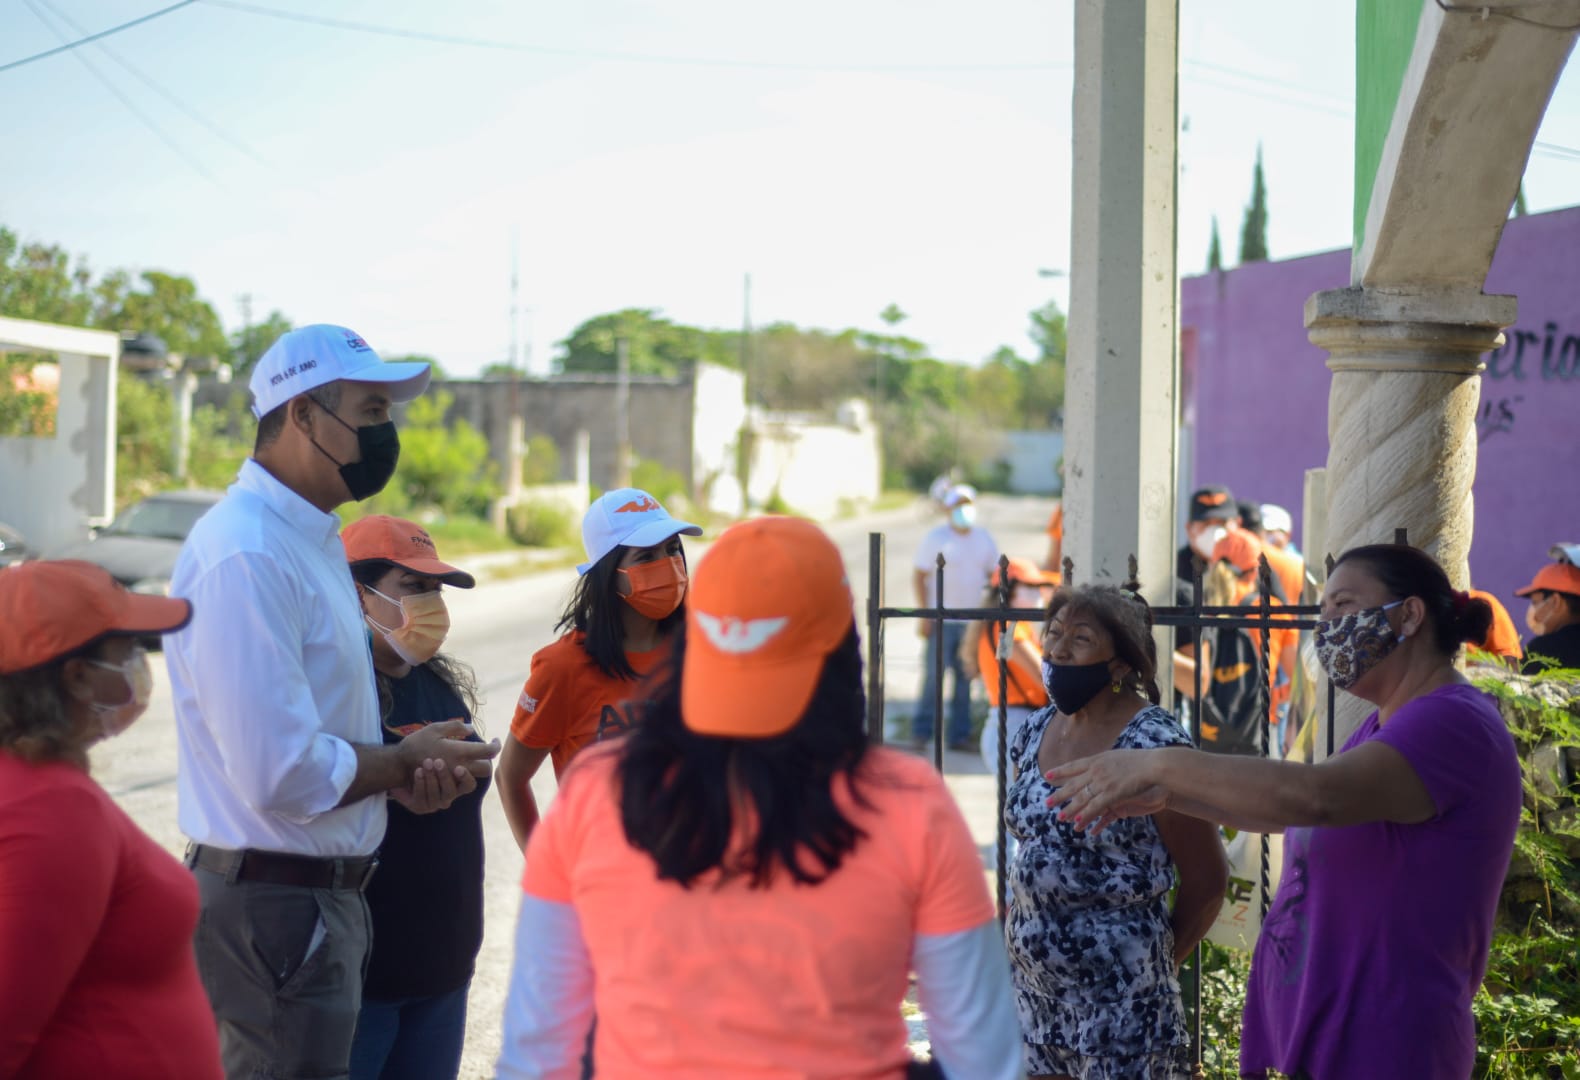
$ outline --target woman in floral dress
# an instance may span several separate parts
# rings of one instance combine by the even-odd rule
[[[1061,589],[1052,600],[1043,634],[1043,674],[1053,703],[1026,720],[1009,753],[1017,774],[1006,796],[1006,826],[1020,846],[1010,871],[1007,936],[1029,1075],[1035,1080],[1173,1080],[1189,1076],[1187,1040],[1176,970],[1214,920],[1223,900],[1229,870],[1213,825],[1169,812],[1119,822],[1098,836],[1079,831],[1046,804],[1053,791],[1043,774],[1062,763],[1108,749],[1189,746],[1191,740],[1159,702],[1150,611],[1134,583],[1122,589],[1106,586]],[[1172,912],[1167,901],[1178,869],[1178,887]]]

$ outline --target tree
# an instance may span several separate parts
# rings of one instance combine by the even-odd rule
[[[1062,365],[1065,359],[1067,350],[1067,319],[1055,300],[1050,300],[1039,308],[1031,312],[1029,335],[1039,351],[1038,361],[1056,360]]]
[[[1513,207],[1513,217],[1525,217],[1528,211],[1524,187],[1523,178],[1517,190],[1516,198]]]
[[[275,309],[263,322],[241,328],[231,337],[233,375],[236,381],[244,383],[249,379],[253,368],[262,356],[280,337],[294,329],[292,322]]]
[[[487,438],[465,419],[446,425],[445,419],[453,402],[453,394],[435,391],[418,397],[408,405],[401,433],[401,456],[390,486],[371,502],[371,512],[402,514],[410,508],[436,508],[447,514],[483,516],[498,493],[496,464],[490,459]]]
[[[231,347],[217,315],[211,305],[199,296],[194,282],[189,278],[160,271],[146,271],[141,275],[142,287],[125,295],[117,309],[105,321],[106,327],[123,331],[151,333],[162,339],[171,352],[187,357],[209,357],[221,361],[229,361]]]
[[[909,317],[897,304],[890,302],[879,314],[880,319],[890,328],[891,332],[902,322]]]
[[[1222,253],[1218,222],[1215,214],[1212,219],[1211,235],[1207,268],[1209,272],[1217,272],[1222,270]]]
[[[96,285],[85,261],[80,259],[73,267],[69,255],[59,247],[37,243],[23,243],[15,232],[0,225],[0,315],[32,320],[88,327],[100,325],[106,313],[118,306],[126,279],[123,273],[112,273]]]
[[[627,343],[629,369],[632,374],[672,376],[703,362],[738,368],[738,334],[706,330],[674,323],[660,316],[656,309],[632,308],[593,317],[583,322],[558,346],[564,352],[556,361],[559,371],[614,373],[617,368],[617,342],[622,339]]]
[[[1267,234],[1268,218],[1261,144],[1258,144],[1256,160],[1253,173],[1253,183],[1250,203],[1246,211],[1242,227],[1239,261],[1241,265],[1259,261],[1265,261],[1269,258]]]

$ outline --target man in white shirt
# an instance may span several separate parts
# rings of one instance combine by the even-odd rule
[[[392,476],[400,448],[389,406],[421,394],[430,378],[427,363],[385,364],[359,336],[339,326],[314,325],[284,334],[260,360],[250,380],[259,427],[254,451],[226,496],[196,524],[184,546],[172,578],[172,594],[192,601],[194,621],[166,644],[178,735],[178,815],[203,910],[194,942],[200,972],[219,1023],[224,1068],[229,1077],[345,1077],[371,935],[362,890],[374,869],[386,822],[385,792],[419,813],[442,808],[486,774],[497,745],[462,741],[471,730],[459,722],[432,724],[395,745],[384,747],[367,629],[346,562],[334,507],[375,494]]]
[[[926,534],[916,552],[914,564],[914,586],[918,607],[935,607],[937,560],[942,554],[945,564],[940,605],[946,608],[980,608],[986,583],[997,569],[998,547],[988,531],[976,525],[976,491],[968,485],[955,485],[942,500],[949,518]],[[950,749],[968,751],[975,749],[971,742],[970,681],[961,663],[960,648],[969,622],[952,620],[944,622],[941,636],[934,634],[934,621],[922,620],[918,625],[921,636],[927,641],[921,698],[912,720],[912,743],[921,750],[932,740],[936,721],[936,649],[944,649],[944,662],[953,682],[945,736]]]

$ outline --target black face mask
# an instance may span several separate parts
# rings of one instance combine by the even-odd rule
[[[360,460],[343,464],[338,461],[314,440],[310,440],[317,449],[338,466],[340,475],[354,501],[362,501],[382,491],[394,473],[398,461],[400,448],[398,432],[393,421],[368,426],[354,427],[320,404],[320,408],[333,419],[356,434],[360,452]]]
[[[1061,665],[1045,659],[1043,663],[1043,673],[1045,685],[1057,709],[1066,715],[1073,715],[1081,710],[1103,689],[1114,681],[1107,660],[1085,665]]]

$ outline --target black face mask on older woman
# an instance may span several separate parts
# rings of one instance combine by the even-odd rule
[[[1067,715],[1073,715],[1081,710],[1105,687],[1113,681],[1109,668],[1109,660],[1082,665],[1057,664],[1045,658],[1043,664],[1043,680],[1051,698],[1059,711]]]

